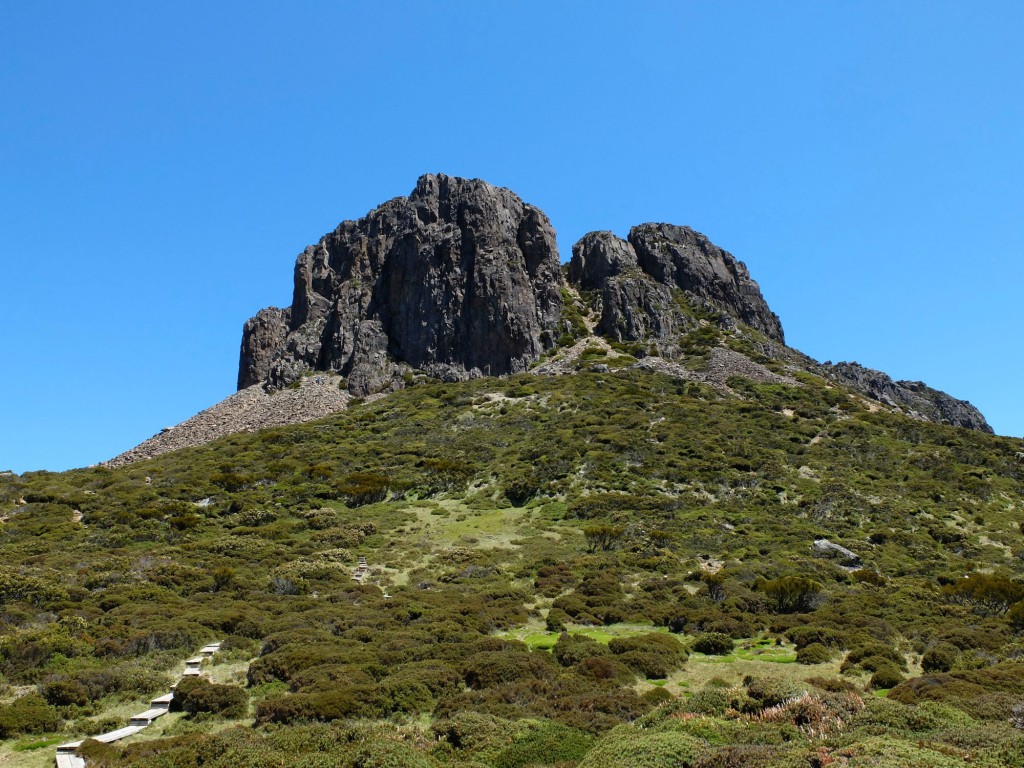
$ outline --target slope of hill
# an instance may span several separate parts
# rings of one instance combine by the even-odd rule
[[[1024,606],[1024,442],[907,417],[786,361],[765,356],[746,376],[713,374],[714,355],[731,350],[727,330],[710,346],[691,340],[681,360],[633,356],[629,342],[583,339],[538,361],[574,375],[523,374],[440,384],[414,372],[398,391],[314,422],[235,435],[123,467],[0,476],[3,623],[0,645],[2,757],[46,765],[39,745],[98,732],[97,723],[118,707],[159,690],[182,653],[217,638],[238,665],[236,675],[189,695],[186,712],[120,746],[84,745],[82,752],[98,766],[609,766],[1024,765],[1022,706]],[[236,711],[241,690],[249,714]]]

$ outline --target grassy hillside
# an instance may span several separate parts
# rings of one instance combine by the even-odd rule
[[[1024,442],[921,422],[879,411],[847,392],[801,373],[799,387],[731,380],[733,396],[650,372],[613,370],[555,377],[529,376],[446,385],[424,383],[318,422],[234,437],[118,470],[100,468],[0,477],[0,633],[0,765],[49,765],[55,739],[89,734],[166,685],[180,660],[206,641],[222,638],[226,661],[215,685],[183,693],[184,714],[120,747],[87,746],[92,764],[103,766],[602,766],[1024,765],[1024,666]],[[820,538],[850,549],[860,562],[813,548]],[[351,578],[360,555],[371,568],[362,583]]]

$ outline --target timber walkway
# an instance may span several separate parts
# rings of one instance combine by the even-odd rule
[[[150,708],[131,717],[127,726],[89,738],[102,743],[112,743],[136,734],[143,730],[168,712],[174,696],[174,685],[171,692],[155,698],[150,702]],[[55,760],[56,768],[86,768],[85,760],[76,753],[78,749],[87,739],[71,742],[57,746]],[[217,642],[204,646],[195,657],[186,660],[182,678],[199,676],[201,663],[218,652],[221,644]]]

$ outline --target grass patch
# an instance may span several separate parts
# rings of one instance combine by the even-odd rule
[[[12,750],[16,752],[27,752],[62,743],[63,739],[60,737],[48,737],[50,738],[35,739],[28,741],[22,741],[16,742],[11,746]]]

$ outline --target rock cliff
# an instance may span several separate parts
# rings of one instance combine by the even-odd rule
[[[393,386],[402,372],[410,367],[447,381],[520,372],[554,344],[561,308],[561,274],[555,234],[545,214],[508,191],[479,181],[425,174],[408,197],[391,200],[357,221],[347,221],[297,257],[291,308],[265,310],[246,323],[241,348],[238,388],[260,383],[281,387],[296,380],[307,370],[333,371],[347,376],[350,393],[364,395]]]
[[[697,315],[715,316],[719,324],[733,329],[740,323],[761,334],[770,342],[784,345],[784,334],[778,317],[771,311],[745,265],[690,228],[666,224],[642,224],[631,229],[627,241],[607,232],[591,232],[576,243],[568,269],[568,280],[583,290],[593,292],[594,307],[600,317],[596,329],[597,333],[622,341],[653,341],[661,356],[678,357],[680,335],[697,327]]]

